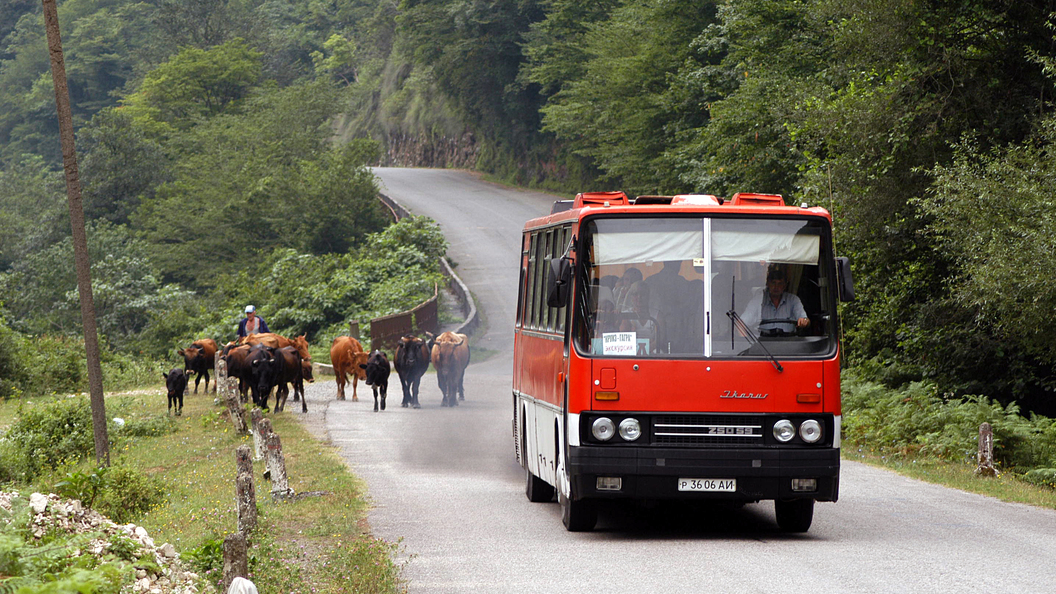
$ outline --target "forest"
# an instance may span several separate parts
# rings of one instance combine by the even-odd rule
[[[393,231],[375,200],[370,164],[473,168],[503,181],[566,193],[618,189],[634,194],[767,192],[827,208],[834,214],[838,252],[852,260],[858,299],[842,308],[846,363],[858,376],[894,389],[925,383],[939,402],[983,396],[1021,412],[1056,416],[1056,351],[1046,337],[1056,303],[1056,287],[1043,273],[1056,268],[1056,219],[1051,212],[1055,183],[1056,0],[904,0],[597,0],[67,0],[59,2],[102,333],[114,356],[155,356],[201,334],[231,335],[242,302],[270,302],[269,325],[281,332],[327,336],[347,317],[381,314],[431,288],[430,256],[444,251],[443,241],[426,220]],[[79,325],[54,104],[39,0],[7,0],[0,9],[0,332],[23,337],[76,337]],[[370,242],[390,242],[412,257],[355,265]],[[11,355],[0,350],[0,377],[15,377]],[[267,292],[277,281],[287,287],[280,295]],[[0,393],[20,385],[3,378]]]

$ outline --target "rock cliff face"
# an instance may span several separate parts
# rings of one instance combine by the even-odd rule
[[[156,545],[144,528],[132,524],[118,525],[96,511],[83,507],[78,500],[65,500],[53,494],[33,493],[27,501],[16,492],[0,492],[0,508],[9,513],[0,515],[0,521],[10,521],[16,511],[30,507],[32,515],[28,528],[33,537],[39,539],[58,531],[74,534],[86,534],[89,538],[87,545],[80,549],[80,554],[93,555],[103,561],[114,557],[116,542],[130,542],[135,549],[134,556],[140,559],[149,559],[154,562],[153,569],[136,569],[134,580],[121,589],[121,593],[178,594],[195,594],[201,592],[216,592],[212,586],[201,581],[198,575],[187,570],[171,543]]]
[[[471,169],[476,165],[479,152],[479,147],[472,133],[468,132],[459,137],[449,137],[445,136],[434,138],[398,134],[388,137],[387,147],[382,164],[388,166],[446,168]]]

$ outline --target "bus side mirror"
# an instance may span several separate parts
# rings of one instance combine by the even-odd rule
[[[854,301],[855,295],[851,270],[849,259],[846,257],[836,257],[839,296],[840,302],[847,302]]]
[[[568,303],[570,293],[569,289],[571,282],[571,267],[569,258],[562,257],[560,258],[554,258],[549,260],[549,271],[547,279],[547,306],[555,308],[565,307]]]

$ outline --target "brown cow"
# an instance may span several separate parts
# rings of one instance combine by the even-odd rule
[[[433,344],[431,352],[431,361],[436,372],[439,387],[443,395],[442,406],[458,406],[458,400],[464,400],[463,376],[470,359],[468,340],[467,335],[450,332],[445,332],[430,340]]]
[[[248,398],[250,374],[250,370],[247,360],[249,354],[252,347],[248,345],[236,346],[230,342],[224,349],[221,358],[225,360],[229,378],[237,378],[239,381],[239,390],[241,403],[247,402]]]
[[[354,338],[347,336],[339,336],[334,339],[330,351],[330,356],[336,377],[338,390],[337,400],[345,400],[345,392],[346,374],[350,374],[352,378],[353,396],[351,401],[358,401],[356,390],[358,381],[367,379],[365,369],[361,366],[367,363],[369,354],[365,352],[360,342]]]
[[[290,389],[288,384],[292,384],[296,402],[297,396],[301,394],[302,412],[307,413],[306,399],[302,397],[304,391],[303,382],[303,375],[302,360],[295,347],[291,346],[281,348],[276,351],[276,358],[281,361],[278,377],[275,412],[283,411]]]
[[[185,371],[190,371],[196,374],[194,394],[197,394],[200,381],[204,376],[205,382],[205,392],[209,392],[209,370],[213,368],[215,361],[215,354],[218,349],[217,343],[211,338],[195,340],[190,347],[177,350],[177,354],[183,357],[185,362]],[[212,390],[216,391],[215,381]]]

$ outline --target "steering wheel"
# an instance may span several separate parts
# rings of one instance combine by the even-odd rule
[[[759,335],[765,337],[786,337],[795,336],[797,328],[796,320],[785,318],[772,318],[768,319],[762,319],[758,325],[773,324],[791,325],[792,331],[785,330],[781,328],[776,328],[760,330]]]

